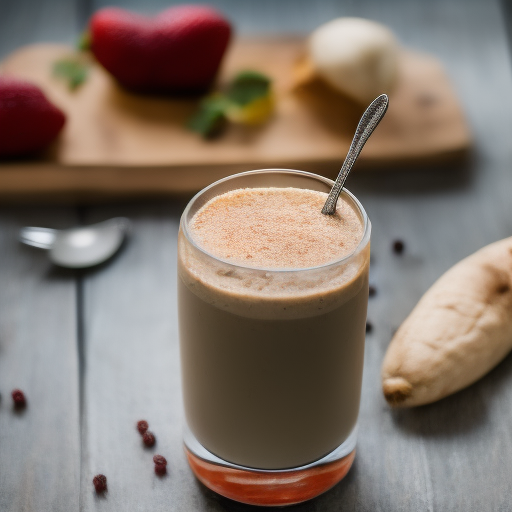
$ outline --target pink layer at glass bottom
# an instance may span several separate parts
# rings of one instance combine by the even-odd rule
[[[355,449],[343,458],[310,468],[279,472],[251,471],[227,467],[207,461],[195,455],[185,446],[185,452],[190,466],[195,475],[205,486],[223,496],[242,503],[264,506],[282,506],[295,504],[309,500],[327,491],[344,478],[352,465],[355,455]]]

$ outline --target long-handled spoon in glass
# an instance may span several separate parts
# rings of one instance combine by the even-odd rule
[[[363,147],[387,111],[389,101],[387,94],[382,94],[373,101],[366,110],[360,120],[347,155],[335,182],[322,209],[322,213],[326,215],[333,215],[336,211],[337,202],[343,188],[348,175],[351,170]]]

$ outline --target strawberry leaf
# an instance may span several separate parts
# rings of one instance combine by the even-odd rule
[[[193,118],[189,121],[188,126],[191,130],[198,132],[206,138],[211,138],[219,134],[226,124],[228,120],[234,120],[234,116],[240,119],[245,119],[243,115],[240,115],[241,110],[244,110],[257,100],[270,96],[271,80],[263,74],[253,71],[246,71],[238,74],[223,93],[217,93],[204,99],[201,103],[198,111]],[[237,116],[233,115],[236,111]]]
[[[269,94],[271,84],[271,80],[263,74],[252,71],[246,71],[238,74],[231,84],[226,93],[227,98],[232,102],[240,106],[246,105],[257,99],[265,96]]]
[[[79,51],[89,51],[91,48],[91,35],[89,31],[88,30],[84,30],[79,37],[78,42],[77,40],[76,46]]]
[[[226,99],[222,96],[212,96],[214,97],[205,98],[201,103],[198,111],[190,121],[189,120],[188,126],[191,130],[199,133],[205,138],[212,138],[219,134],[225,126],[226,120],[225,112],[227,107]]]
[[[53,68],[53,74],[57,77],[66,80],[70,90],[75,90],[87,80],[89,70],[87,64],[77,56],[69,56],[61,59],[55,62]]]

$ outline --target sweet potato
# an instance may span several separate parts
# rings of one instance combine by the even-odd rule
[[[459,262],[438,279],[425,294],[395,334],[385,356],[382,368],[382,385],[385,398],[392,406],[403,407],[415,406],[434,402],[471,384],[483,376],[502,360],[512,348],[512,236],[487,246]]]

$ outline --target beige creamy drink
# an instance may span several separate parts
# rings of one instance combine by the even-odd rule
[[[224,460],[247,467],[273,469],[297,467],[320,459],[343,443],[356,425],[361,387],[368,288],[369,242],[360,247],[365,230],[363,217],[355,201],[344,193],[335,216],[324,216],[320,212],[327,195],[321,192],[296,188],[253,188],[233,190],[215,197],[205,204],[180,231],[178,268],[179,274],[179,314],[184,402],[187,422],[193,434],[206,449]]]

